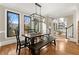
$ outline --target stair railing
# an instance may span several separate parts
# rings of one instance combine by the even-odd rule
[[[67,27],[66,28],[66,40],[68,37],[68,30],[70,29],[70,33],[69,34],[71,34],[72,35],[72,39],[73,37],[73,24]],[[72,30],[71,31],[71,29],[72,29]]]

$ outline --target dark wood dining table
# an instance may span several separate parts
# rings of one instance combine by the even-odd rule
[[[37,37],[43,39],[41,37],[45,36],[46,35],[50,35],[48,34],[43,34],[33,33],[29,33],[27,34],[23,34],[21,35],[25,37],[25,41],[27,42],[27,39],[31,41],[31,44],[34,44],[34,41]]]
[[[39,51],[41,47],[45,46],[46,45],[51,42],[53,41],[51,40],[46,41],[48,40],[42,40],[36,43],[34,43],[34,41],[37,37],[42,38],[40,37],[47,35],[45,36],[49,36],[49,34],[34,34],[28,33],[30,34],[23,34],[22,36],[26,37],[25,38],[25,40],[26,44],[29,39],[31,43],[30,47],[31,51],[31,52],[34,56],[36,54],[35,51],[36,50],[38,50],[39,54],[40,52]],[[27,39],[28,39],[28,40],[27,41]]]

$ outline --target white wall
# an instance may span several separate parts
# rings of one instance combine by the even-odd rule
[[[67,21],[67,27],[73,24],[73,15],[70,15],[65,17]]]
[[[78,44],[78,27],[79,15],[79,8],[77,7],[74,14],[74,35],[76,43]]]
[[[6,19],[7,21],[6,16],[6,11],[9,10],[13,12],[19,13],[20,15],[20,24],[21,22],[20,29],[20,34],[23,34],[24,32],[24,15],[28,15],[25,13],[21,12],[17,10],[12,9],[4,7],[5,6],[0,6],[0,46],[3,45],[4,45],[16,42],[15,38],[16,39],[17,38],[13,37],[7,38],[6,33],[7,28],[6,30],[7,25],[6,27],[7,23]]]
[[[74,30],[73,28],[74,32],[74,39],[71,40],[75,42],[78,44],[78,27],[79,15],[79,10],[77,6],[73,12],[73,20]]]

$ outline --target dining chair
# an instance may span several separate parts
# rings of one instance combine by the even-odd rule
[[[16,53],[18,51],[18,55],[20,55],[20,50],[21,48],[25,48],[25,42],[24,41],[20,41],[20,39],[19,36],[16,35],[16,39],[17,39],[17,47],[16,47]],[[19,51],[18,50],[19,50]]]
[[[18,55],[20,55],[20,52],[22,48],[30,47],[29,46],[29,41],[28,43],[24,41],[26,40],[21,41],[19,36],[19,32],[17,30],[16,33],[16,37],[17,43],[16,52],[16,54],[18,50]]]

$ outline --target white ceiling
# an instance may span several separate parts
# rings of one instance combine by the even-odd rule
[[[79,5],[79,4],[75,3],[76,4],[72,3],[38,3],[42,6],[41,10],[41,14],[45,16],[47,16],[47,15],[51,17],[55,17],[66,16],[72,14],[74,9],[75,9],[75,7]],[[35,4],[33,3],[2,3],[4,4],[1,3],[0,5],[2,5],[6,7],[10,8],[21,11],[22,12],[28,13],[31,14],[35,12]],[[39,12],[39,11],[38,10],[38,12]]]

